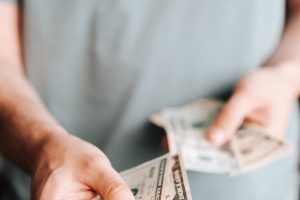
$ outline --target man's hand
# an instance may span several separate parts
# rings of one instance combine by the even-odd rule
[[[208,137],[210,140],[218,145],[222,145],[233,135],[245,119],[259,124],[278,137],[282,137],[286,129],[290,110],[292,103],[297,97],[299,93],[299,87],[297,77],[299,77],[299,66],[294,66],[291,64],[285,64],[280,66],[270,66],[259,69],[247,75],[239,81],[233,94],[227,103],[225,104],[220,113],[216,118],[208,130]]]
[[[259,69],[243,78],[238,84],[232,96],[212,125],[208,132],[208,138],[215,143],[220,145],[226,142],[245,119],[251,120],[261,124],[272,133],[277,134],[280,138],[284,134],[287,124],[289,112],[292,102],[300,95],[300,44],[300,0],[288,0],[287,5],[290,12],[282,38],[277,48],[267,62],[267,67]]]
[[[66,134],[62,134],[58,137],[51,138],[41,152],[40,157],[32,179],[32,199],[45,200],[58,200],[81,199],[83,200],[92,199],[98,195],[100,195],[103,200],[135,200],[129,188],[124,182],[117,172],[113,169],[107,157],[96,147],[73,136]]]
[[[94,146],[77,138],[65,133],[65,132],[43,104],[38,95],[28,82],[24,73],[24,67],[21,55],[21,32],[20,8],[15,3],[0,2],[0,86],[1,90],[0,95],[0,154],[21,167],[32,175],[32,199],[45,200],[50,200],[91,199],[99,194],[105,200],[133,200],[134,198],[130,190],[125,184],[122,179],[112,167],[104,154]]]

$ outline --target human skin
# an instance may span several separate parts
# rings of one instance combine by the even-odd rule
[[[97,195],[101,195],[102,199],[107,200],[133,200],[134,198],[129,188],[122,179],[118,173],[114,170],[106,156],[96,147],[91,144],[73,136],[63,129],[47,110],[36,93],[27,80],[24,71],[21,53],[19,11],[16,5],[2,2],[0,5],[0,113],[0,153],[5,157],[21,167],[32,176],[32,182],[31,199],[36,200],[91,199]]]
[[[222,109],[208,130],[208,137],[214,144],[221,145],[226,143],[235,132],[244,120],[255,122],[261,125],[272,134],[278,137],[283,137],[287,127],[288,119],[293,102],[299,98],[300,90],[300,0],[289,1],[290,15],[282,39],[278,48],[264,66],[246,75],[238,82],[232,95]]]
[[[134,199],[129,189],[119,175],[112,167],[107,158],[97,147],[71,135],[51,116],[35,91],[27,81],[22,59],[19,22],[19,11],[16,5],[5,3],[0,3],[0,117],[0,153],[5,157],[21,167],[32,176],[32,187],[31,198],[40,200],[59,199],[90,199],[98,194],[102,196],[104,200]],[[299,94],[300,66],[300,47],[294,44],[300,43],[300,24],[299,5],[298,0],[290,2],[293,11],[282,41],[280,46],[268,63],[269,67],[258,70],[247,76],[238,85],[236,91],[210,129],[209,138],[220,145],[227,140],[244,118],[252,118],[276,130],[280,130],[271,124],[281,124],[282,131],[285,127],[289,108],[292,102]],[[273,113],[282,113],[277,115],[273,118]],[[250,96],[252,101],[247,100]],[[265,123],[270,121],[273,123]],[[269,79],[267,84],[266,79]]]

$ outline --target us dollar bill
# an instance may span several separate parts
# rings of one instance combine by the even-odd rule
[[[185,200],[192,199],[189,183],[181,156],[178,154],[174,156],[171,156],[170,165],[171,172],[169,174],[169,179],[168,183],[169,187],[169,192],[167,192],[166,200]]]
[[[192,198],[188,180],[184,166],[180,155],[165,154],[165,155],[144,163],[128,170],[124,171],[120,173],[121,176],[130,188],[136,200],[191,200]],[[98,196],[95,200],[102,200]]]
[[[160,157],[123,172],[121,174],[122,177],[131,189],[134,195],[137,200],[188,200],[192,199],[189,185],[186,173],[183,164],[179,155],[166,154]]]
[[[230,142],[236,159],[239,164],[239,167],[231,171],[231,175],[233,175],[244,172],[250,171],[265,165],[272,161],[277,159],[287,154],[291,151],[292,146],[287,140],[277,138],[271,135],[263,129],[255,124],[245,123],[237,132],[232,138]]]
[[[206,138],[206,131],[208,127],[223,106],[223,102],[218,100],[210,99],[201,99],[184,106],[177,108],[167,108],[160,112],[151,116],[150,120],[157,125],[166,129],[170,153],[175,154],[181,151],[185,166],[189,170],[211,173],[227,173],[231,175],[236,175],[240,173],[252,170],[264,165],[290,152],[291,147],[290,143],[283,139],[279,139],[272,136],[262,128],[255,124],[245,123],[231,139],[228,143],[221,147],[218,147],[210,143]]]

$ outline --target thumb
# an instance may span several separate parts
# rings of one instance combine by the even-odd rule
[[[230,138],[236,131],[242,123],[249,112],[250,112],[254,105],[253,101],[250,100],[244,93],[240,92],[235,92],[231,98],[229,100],[223,107],[218,115],[214,120],[208,129],[207,134],[208,139],[217,145],[222,145],[227,142]]]
[[[92,175],[91,187],[101,196],[102,200],[118,200],[122,199],[127,200],[135,200],[135,199],[130,189],[117,172],[112,168],[110,164],[105,164],[105,166],[102,165],[102,166],[98,168],[96,173]]]

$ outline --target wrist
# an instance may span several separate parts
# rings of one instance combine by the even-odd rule
[[[35,172],[38,167],[44,163],[48,163],[48,159],[49,160],[55,159],[56,152],[63,151],[60,144],[61,143],[65,142],[70,136],[63,128],[58,126],[59,127],[54,127],[48,128],[43,131],[43,137],[39,139],[39,141],[36,146],[35,150],[33,152],[34,155],[31,157],[35,158],[30,170],[31,174]]]

